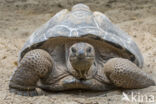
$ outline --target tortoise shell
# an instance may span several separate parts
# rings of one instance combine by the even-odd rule
[[[67,44],[68,42],[75,41],[84,41],[88,39],[95,40],[95,41],[96,42],[92,41],[89,43],[94,44],[94,47],[98,47],[100,43],[104,43],[116,48],[121,51],[119,52],[121,53],[125,53],[129,56],[129,60],[130,60],[140,67],[144,66],[143,65],[143,58],[137,45],[136,44],[128,34],[117,27],[102,13],[97,11],[93,12],[89,9],[89,7],[83,4],[78,4],[73,6],[71,12],[66,9],[64,9],[59,12],[54,16],[46,23],[33,33],[25,44],[20,53],[19,58],[19,62],[27,52],[33,49],[40,48],[45,42],[50,41],[51,41],[53,46],[57,45],[58,44]],[[100,50],[104,48],[105,47],[101,47],[97,49]]]

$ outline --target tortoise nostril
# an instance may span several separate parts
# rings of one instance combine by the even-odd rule
[[[83,58],[85,56],[85,52],[83,50],[79,50],[78,53],[78,57]]]

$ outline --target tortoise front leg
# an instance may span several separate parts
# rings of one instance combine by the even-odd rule
[[[22,95],[30,96],[34,96],[37,95],[36,89],[36,85],[39,79],[46,78],[44,77],[48,75],[47,74],[51,71],[53,64],[52,66],[52,61],[51,57],[48,52],[45,51],[41,49],[36,49],[27,53],[20,62],[18,67],[17,68],[17,69],[13,75],[11,79],[9,84],[9,88],[10,92],[13,92]]]
[[[138,88],[144,88],[150,86],[155,85],[155,83],[153,79],[148,75],[140,69],[133,63],[127,59],[118,58],[114,58],[112,59],[111,59],[105,64],[104,69],[106,75],[114,85],[118,87],[131,89]]]

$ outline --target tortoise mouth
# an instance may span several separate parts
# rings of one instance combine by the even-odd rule
[[[87,56],[83,57],[75,56],[70,56],[70,61],[75,61],[73,60],[78,61],[89,61],[94,60],[94,56]]]
[[[78,57],[74,56],[76,57],[70,57],[70,62],[74,69],[80,69],[78,70],[86,69],[86,67],[88,71],[89,69],[87,68],[90,68],[94,61],[94,57]]]

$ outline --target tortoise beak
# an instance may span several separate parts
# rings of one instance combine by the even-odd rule
[[[80,60],[85,58],[85,54],[84,50],[79,50],[77,54],[79,54],[77,56],[79,60],[80,58]]]

